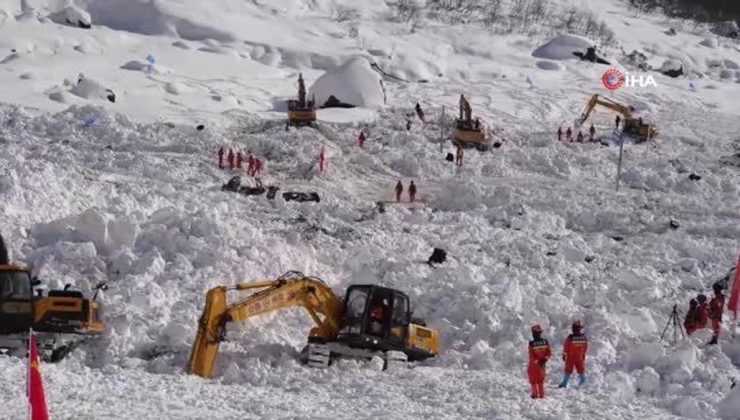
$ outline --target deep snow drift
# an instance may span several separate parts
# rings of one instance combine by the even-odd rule
[[[618,3],[595,2],[611,25],[617,26],[626,51],[647,46],[656,67],[669,58],[688,59],[692,70],[706,72],[691,92],[686,78],[673,79],[656,74],[657,90],[622,90],[612,97],[648,113],[660,126],[661,135],[648,144],[626,143],[620,191],[613,191],[618,148],[595,143],[561,144],[554,139],[557,126],[573,124],[606,68],[567,58],[541,71],[532,52],[549,40],[496,35],[471,25],[463,29],[431,22],[409,27],[390,18],[388,8],[341,1],[226,2],[220,10],[196,1],[178,9],[175,2],[138,3],[125,15],[109,0],[76,3],[91,14],[92,29],[77,28],[15,13],[15,2],[0,1],[9,14],[0,14],[1,101],[0,114],[0,225],[14,260],[30,263],[53,288],[70,282],[84,289],[104,279],[111,285],[102,297],[109,333],[57,364],[42,367],[53,417],[140,418],[610,418],[733,418],[738,393],[729,391],[731,379],[740,377],[740,341],[727,318],[720,346],[707,348],[708,330],[670,346],[657,342],[674,303],[684,304],[731,268],[740,247],[740,174],[721,159],[738,152],[738,83],[723,78],[707,59],[740,61],[737,50],[723,39],[715,50],[699,45],[706,35],[683,31],[675,37],[664,35],[666,20],[648,15],[637,19]],[[213,381],[183,374],[206,290],[216,285],[273,278],[290,269],[321,277],[340,294],[350,283],[377,283],[407,291],[417,314],[442,333],[442,355],[401,373],[378,372],[372,363],[342,362],[326,370],[312,370],[295,362],[311,322],[298,308],[230,327]],[[309,84],[357,54],[370,56],[388,75],[383,80],[388,100],[384,110],[322,110],[320,129],[283,130],[279,99],[295,96],[295,79],[300,70]],[[266,161],[265,183],[301,191],[319,191],[322,202],[301,204],[220,192],[220,185],[235,173],[216,169],[215,151],[222,145],[252,151]],[[475,112],[507,142],[490,153],[466,152],[464,167],[457,172],[439,149],[441,107],[454,116],[460,92],[467,95]],[[561,373],[560,346],[574,317],[583,319],[592,344],[588,362],[590,385],[584,389],[556,390]],[[526,343],[532,323],[542,324],[556,354],[549,366],[548,399],[532,403],[526,381]],[[1,419],[25,416],[24,360],[0,356],[0,393],[5,403]],[[417,182],[423,205],[388,207],[383,215],[374,211],[375,201],[390,200],[397,180]],[[100,87],[116,91],[116,102],[70,91],[81,71]],[[592,116],[599,136],[608,145],[614,114],[600,109]],[[434,246],[449,250],[449,262],[435,269],[423,264]],[[406,120],[418,100],[430,121],[405,130]],[[327,152],[329,173],[316,174],[316,157],[323,146]],[[370,133],[364,149],[356,147],[360,128]],[[36,9],[57,12],[55,2]]]

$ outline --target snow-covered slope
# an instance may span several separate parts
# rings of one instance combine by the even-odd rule
[[[55,418],[452,418],[732,418],[738,394],[728,397],[731,378],[740,378],[740,343],[727,319],[720,346],[707,348],[708,330],[670,347],[657,342],[674,303],[684,304],[730,268],[740,249],[740,172],[719,160],[740,152],[736,78],[721,75],[740,61],[739,44],[723,39],[713,48],[700,44],[708,35],[655,16],[636,16],[620,2],[590,0],[586,3],[617,32],[619,45],[604,50],[618,65],[633,48],[648,51],[653,68],[670,59],[680,59],[692,76],[674,79],[653,72],[658,88],[624,88],[609,97],[635,106],[662,131],[650,144],[626,144],[621,189],[613,191],[618,149],[597,144],[561,144],[554,139],[557,127],[571,125],[593,92],[605,93],[600,78],[607,68],[563,56],[534,57],[532,53],[551,38],[493,34],[478,25],[448,25],[422,18],[415,25],[398,21],[385,3],[342,0],[222,1],[219,7],[197,1],[79,1],[74,4],[91,15],[92,29],[71,26],[55,18],[68,3],[1,0],[0,5],[0,227],[15,259],[31,264],[54,287],[70,282],[84,288],[104,279],[111,285],[102,298],[109,330],[103,339],[78,349],[62,363],[42,366],[51,410]],[[206,289],[218,285],[275,277],[291,269],[322,277],[340,294],[350,283],[380,283],[410,294],[417,314],[442,333],[442,355],[398,373],[376,371],[372,363],[344,362],[320,372],[295,362],[311,323],[299,309],[266,316],[230,330],[213,381],[183,374]],[[387,102],[385,109],[321,110],[322,129],[283,130],[283,99],[295,96],[296,73],[303,72],[307,85],[355,55],[369,59],[383,71]],[[560,344],[574,318],[583,319],[592,344],[588,362],[590,385],[584,389],[550,390],[547,400],[532,402],[526,378],[526,344],[531,324],[541,323],[555,350],[547,386],[555,389],[561,375]],[[220,185],[234,173],[217,169],[214,152],[222,145],[252,151],[266,160],[265,184],[321,193],[321,204],[274,201],[220,192]],[[505,142],[491,153],[466,152],[464,167],[457,172],[438,149],[440,112],[456,114],[459,93],[465,93],[475,112]],[[1,419],[25,415],[24,360],[0,356]],[[374,212],[375,201],[390,200],[397,180],[417,182],[423,204]],[[592,118],[601,139],[608,145],[614,114],[599,109]],[[434,270],[423,263],[433,247],[446,248],[451,261]],[[405,130],[406,118],[419,101],[430,122]],[[327,152],[329,172],[318,176],[315,159],[323,146]],[[364,150],[355,145],[360,128],[370,133]],[[116,93],[115,103],[106,99],[106,88]],[[663,33],[675,25],[677,36]]]

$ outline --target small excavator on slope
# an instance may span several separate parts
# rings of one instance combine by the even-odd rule
[[[219,286],[209,290],[187,367],[189,373],[208,378],[213,376],[220,343],[225,339],[226,323],[242,323],[255,316],[282,309],[299,306],[305,308],[316,325],[309,332],[308,343],[302,354],[303,362],[312,367],[327,367],[333,358],[344,356],[354,358],[369,359],[376,355],[385,357],[385,368],[396,368],[410,360],[421,360],[435,356],[438,352],[439,339],[437,330],[426,327],[422,320],[412,318],[408,296],[400,291],[375,285],[350,285],[343,301],[322,280],[292,271],[274,280],[251,283],[242,283],[232,287]],[[229,290],[243,291],[252,290],[258,291],[233,303],[227,303],[227,294]]]
[[[299,73],[298,84],[299,84],[298,93],[298,100],[293,99],[288,101],[288,125],[297,126],[309,126],[316,121],[316,115],[315,100],[307,100],[306,95],[306,90],[303,78],[301,73]]]
[[[599,105],[621,114],[624,125],[624,132],[625,134],[637,137],[639,142],[644,142],[658,134],[657,128],[653,125],[643,122],[642,118],[633,116],[634,108],[630,106],[625,106],[607,98],[602,97],[595,93],[590,99],[585,109],[576,123],[576,127],[582,125],[588,118],[596,106]]]
[[[466,98],[461,94],[459,102],[459,117],[456,121],[455,130],[453,136],[453,144],[462,147],[474,147],[480,151],[485,151],[489,149],[489,144],[486,137],[486,133],[481,125],[480,121],[477,117],[474,121],[472,118],[472,109]]]
[[[40,284],[40,280],[32,276],[31,269],[20,265],[10,264],[7,251],[2,236],[0,236],[0,351],[25,352],[28,333],[31,328],[38,333],[39,352],[45,360],[55,362],[61,359],[81,341],[71,339],[69,335],[92,336],[103,334],[104,325],[101,319],[102,305],[96,301],[97,291],[92,299],[85,298],[81,292],[67,287],[63,290],[49,290],[47,296],[42,296],[42,291],[33,289]],[[99,283],[95,289],[105,289],[104,283]]]

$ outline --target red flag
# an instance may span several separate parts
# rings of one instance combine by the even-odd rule
[[[29,419],[34,420],[48,420],[48,415],[41,373],[40,369],[36,335],[31,329],[29,336],[29,349],[28,366],[27,389],[27,394],[29,402]]]
[[[730,294],[728,305],[728,309],[733,312],[733,316],[736,321],[738,317],[738,312],[740,301],[740,254],[738,260],[735,271],[735,275],[733,283]]]

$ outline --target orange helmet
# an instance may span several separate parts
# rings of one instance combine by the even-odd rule
[[[533,333],[542,333],[543,331],[542,327],[538,324],[535,325],[531,327]]]

